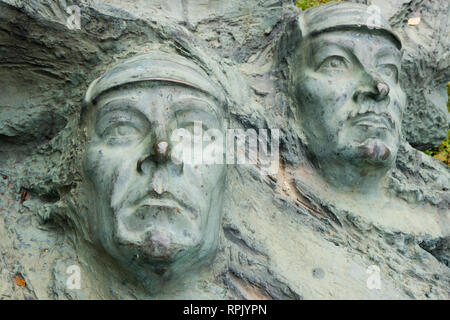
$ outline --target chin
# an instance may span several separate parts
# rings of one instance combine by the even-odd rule
[[[150,259],[165,260],[170,260],[168,261],[176,260],[180,256],[187,254],[188,252],[195,251],[200,245],[200,241],[196,242],[186,239],[182,239],[177,243],[171,240],[168,236],[160,232],[156,232],[148,236],[148,237],[144,244],[143,252],[146,257]]]
[[[357,158],[361,159],[365,163],[377,166],[384,166],[391,165],[395,161],[396,155],[396,149],[390,144],[380,139],[370,138],[364,141],[357,146],[356,149]]]
[[[376,167],[391,166],[395,161],[397,153],[397,147],[392,146],[392,144],[383,139],[373,138],[369,138],[362,141],[349,141],[345,143],[339,143],[339,147],[333,152],[335,157],[346,161],[352,163],[357,166],[372,166]]]
[[[194,241],[191,239],[181,236],[174,240],[171,232],[166,230],[166,232],[158,230],[159,231],[147,231],[143,241],[131,241],[133,240],[123,238],[119,239],[117,245],[125,255],[131,257],[135,261],[147,264],[170,263],[175,261],[184,256],[196,251],[201,246],[201,241]],[[183,234],[179,230],[176,235]]]

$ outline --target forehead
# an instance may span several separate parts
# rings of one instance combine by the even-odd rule
[[[401,59],[401,52],[397,47],[393,39],[390,35],[384,32],[374,30],[373,32],[362,30],[337,30],[335,31],[330,31],[322,33],[312,37],[308,43],[305,48],[310,49],[313,55],[316,51],[328,46],[336,46],[341,47],[359,56],[371,56],[381,52],[385,55],[390,55],[397,59]]]
[[[209,95],[197,89],[190,87],[171,83],[159,82],[148,82],[148,83],[125,85],[114,89],[104,93],[97,99],[94,113],[104,114],[117,108],[123,109],[125,108],[136,109],[146,114],[150,114],[155,111],[161,112],[168,116],[172,116],[178,111],[194,109],[209,113],[219,119],[223,117],[223,111],[217,101]]]

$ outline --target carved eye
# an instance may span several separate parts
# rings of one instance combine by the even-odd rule
[[[197,130],[201,129],[201,131],[197,131],[197,133],[201,133],[203,135],[208,129],[208,128],[202,121],[198,121],[196,125],[196,123],[192,121],[193,122],[188,122],[183,125],[182,127],[191,133],[191,134],[193,138],[196,132],[194,128],[197,128]]]
[[[213,135],[217,133],[218,129],[212,128],[211,128],[205,123],[201,121],[197,121],[196,125],[194,121],[188,121],[190,122],[183,123],[182,128],[186,130],[191,134],[191,138],[193,139],[198,138],[202,141],[202,147],[204,148],[215,141],[217,137]],[[216,130],[216,132],[214,133],[208,132],[209,129]],[[196,132],[194,129],[195,126],[197,126],[197,130],[202,130]],[[196,136],[195,133],[200,134],[200,136]],[[212,136],[209,135],[212,134]]]
[[[120,144],[124,144],[131,143],[136,140],[140,138],[140,131],[130,124],[124,123],[120,123],[112,126],[106,129],[103,136],[107,141],[107,143],[113,145]]]
[[[327,58],[320,64],[320,65],[317,71],[327,73],[344,72],[348,70],[349,66],[347,61],[344,57],[340,56],[331,56]]]
[[[396,66],[391,64],[385,64],[387,65],[382,65],[378,67],[380,71],[381,74],[387,78],[397,82],[398,78],[398,71]]]
[[[119,136],[132,136],[138,134],[138,132],[134,127],[127,125],[120,125],[115,128],[116,130],[116,135]]]

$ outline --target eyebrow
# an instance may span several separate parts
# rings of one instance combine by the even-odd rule
[[[325,48],[326,49],[337,48],[344,51],[345,52],[350,55],[354,56],[353,49],[354,45],[352,41],[345,41],[348,42],[352,42],[352,45],[347,44],[344,42],[336,42],[331,40],[327,40],[318,44],[313,43],[310,51],[312,56],[313,55],[314,55]]]
[[[346,58],[354,59],[360,63],[358,57],[354,54],[353,49],[354,43],[350,40],[345,42],[351,42],[351,45],[346,43],[338,42],[338,43],[331,40],[327,40],[322,42],[318,44],[312,44],[310,51],[310,60],[314,65],[314,69],[318,68],[317,63],[321,63],[326,58],[333,55],[332,50],[338,50],[343,53],[348,57]],[[331,50],[331,55],[330,53]]]
[[[136,107],[137,101],[136,101],[132,99],[126,98],[126,96],[122,96],[113,98],[107,100],[107,102],[103,103],[99,110],[98,119],[102,118],[106,114],[110,112],[117,111],[122,111],[140,114],[142,114],[142,112]],[[120,101],[120,105],[116,103]],[[127,104],[124,107],[123,103]]]
[[[214,115],[215,119],[219,120],[221,117],[221,115],[217,109],[208,101],[204,99],[195,97],[185,97],[180,98],[176,101],[172,103],[171,107],[173,108],[174,114],[190,111],[200,111],[209,115]]]
[[[395,60],[395,62],[400,63],[401,57],[400,58],[400,53],[398,50],[390,48],[383,47],[375,54],[375,58],[377,59],[388,58],[394,58]]]
[[[189,96],[183,96],[173,101],[170,106],[175,117],[179,114],[195,111],[200,112],[209,117],[220,126],[220,116],[218,111],[210,102],[205,99]],[[97,125],[109,112],[121,111],[137,115],[139,117],[143,116],[146,120],[147,117],[137,106],[138,101],[129,98],[129,93],[121,96],[111,98],[102,103],[96,122]]]

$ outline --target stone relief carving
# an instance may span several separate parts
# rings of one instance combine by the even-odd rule
[[[354,190],[358,192],[367,192],[377,187],[379,181],[394,164],[401,139],[401,120],[406,101],[405,95],[399,83],[399,75],[401,67],[401,43],[393,33],[387,22],[380,20],[380,25],[372,25],[370,13],[364,5],[343,3],[325,5],[308,10],[303,17],[299,19],[299,28],[297,32],[301,33],[302,39],[297,45],[292,61],[292,90],[306,139],[307,148],[312,155],[320,173],[331,183],[342,190]]]
[[[204,128],[224,131],[226,107],[223,95],[201,69],[181,56],[152,52],[125,61],[114,67],[92,83],[86,95],[86,109],[82,126],[86,126],[88,142],[83,160],[83,171],[86,187],[90,238],[151,288],[157,286],[167,278],[175,279],[186,274],[199,265],[209,263],[217,248],[226,172],[226,165],[191,164],[172,160],[173,142],[172,137],[174,130],[183,129],[193,133],[195,121],[201,121]]]
[[[401,145],[405,144],[402,132],[402,117],[406,108],[406,96],[401,85],[401,41],[384,19],[374,20],[366,5],[351,3],[329,3],[309,10],[295,19],[287,32],[285,42],[290,49],[286,59],[289,71],[288,90],[296,119],[292,125],[301,138],[308,165],[301,170],[310,170],[308,175],[293,173],[297,183],[296,188],[302,193],[308,193],[308,188],[315,188],[322,198],[332,202],[343,210],[347,210],[382,225],[394,227],[404,231],[419,233],[426,232],[441,236],[448,234],[448,210],[439,213],[430,206],[412,206],[398,200],[397,195],[389,195],[389,181],[395,172],[397,155]]]
[[[300,299],[304,298],[343,299],[449,299],[449,195],[450,173],[447,167],[417,150],[438,140],[449,121],[440,112],[440,95],[415,92],[409,72],[422,63],[413,47],[418,41],[402,23],[400,18],[417,9],[442,18],[437,4],[388,5],[384,0],[338,2],[300,11],[289,1],[241,1],[230,4],[183,2],[183,10],[172,4],[106,0],[80,3],[81,29],[68,31],[63,18],[68,4],[47,4],[34,0],[20,8],[14,1],[0,1],[6,33],[0,35],[15,51],[26,45],[28,54],[19,55],[5,47],[0,72],[9,79],[0,103],[5,124],[0,127],[1,159],[0,238],[5,239],[0,248],[0,298],[13,299]],[[227,129],[280,129],[280,164],[277,173],[264,174],[260,164],[189,164],[175,152],[174,135],[182,129],[193,133],[196,123],[225,134]],[[448,60],[441,54],[424,60],[433,67],[421,69],[432,81],[419,85],[432,93],[448,79]],[[422,130],[419,111],[424,98],[426,107],[423,122],[437,123],[433,130]],[[80,287],[68,286],[68,270],[80,270]],[[367,284],[374,269],[381,275],[381,288]],[[382,7],[383,18],[373,20],[370,4]],[[32,31],[24,35],[18,22],[31,23]],[[16,277],[24,280],[22,287],[10,281]],[[34,125],[16,125],[22,117]],[[16,65],[23,65],[21,72],[11,72]],[[429,32],[419,25],[420,37]],[[438,48],[450,45],[444,38]],[[446,30],[433,27],[441,35]],[[29,111],[20,114],[22,105]],[[432,44],[423,50],[432,52]],[[49,20],[58,26],[48,27]]]

